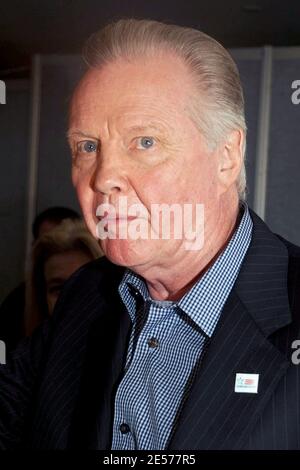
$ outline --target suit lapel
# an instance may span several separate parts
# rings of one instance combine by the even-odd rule
[[[285,373],[289,365],[289,361],[272,343],[269,336],[291,321],[286,283],[288,262],[287,249],[267,228],[255,214],[251,213],[254,223],[254,227],[252,241],[236,284],[227,301],[220,320],[199,370],[196,375],[189,395],[183,407],[169,444],[169,449],[239,449],[243,447],[250,433],[274,391],[278,383]],[[236,373],[259,374],[258,394],[235,392]]]

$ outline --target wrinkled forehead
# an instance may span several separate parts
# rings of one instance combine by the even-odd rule
[[[103,111],[130,105],[134,106],[149,107],[160,102],[164,106],[177,106],[184,103],[193,86],[193,79],[185,64],[177,57],[170,55],[166,55],[153,58],[128,61],[124,59],[118,59],[99,68],[94,68],[87,71],[75,89],[71,102],[70,113],[71,117],[88,109],[93,110],[100,105]]]

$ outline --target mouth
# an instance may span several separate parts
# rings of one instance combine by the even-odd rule
[[[132,216],[120,214],[112,214],[106,213],[102,216],[97,216],[97,219],[103,223],[107,224],[110,223],[116,223],[129,222],[138,218],[136,216]]]

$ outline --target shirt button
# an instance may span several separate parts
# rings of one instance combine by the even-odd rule
[[[150,348],[157,348],[159,345],[159,340],[153,337],[147,340],[147,343]]]
[[[130,432],[130,426],[129,428],[128,424],[124,423],[122,423],[119,428],[122,434],[126,434]]]
[[[136,298],[136,299],[140,297],[141,297],[141,295],[138,289],[133,286],[132,284],[127,283],[127,285],[132,296]]]

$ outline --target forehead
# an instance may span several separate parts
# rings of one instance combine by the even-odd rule
[[[78,85],[71,102],[71,120],[78,120],[93,114],[106,116],[124,112],[127,117],[137,112],[142,113],[158,114],[182,112],[187,102],[187,96],[191,94],[192,80],[191,74],[181,59],[169,54],[162,54],[158,57],[129,60],[119,59],[98,69],[89,70]]]

